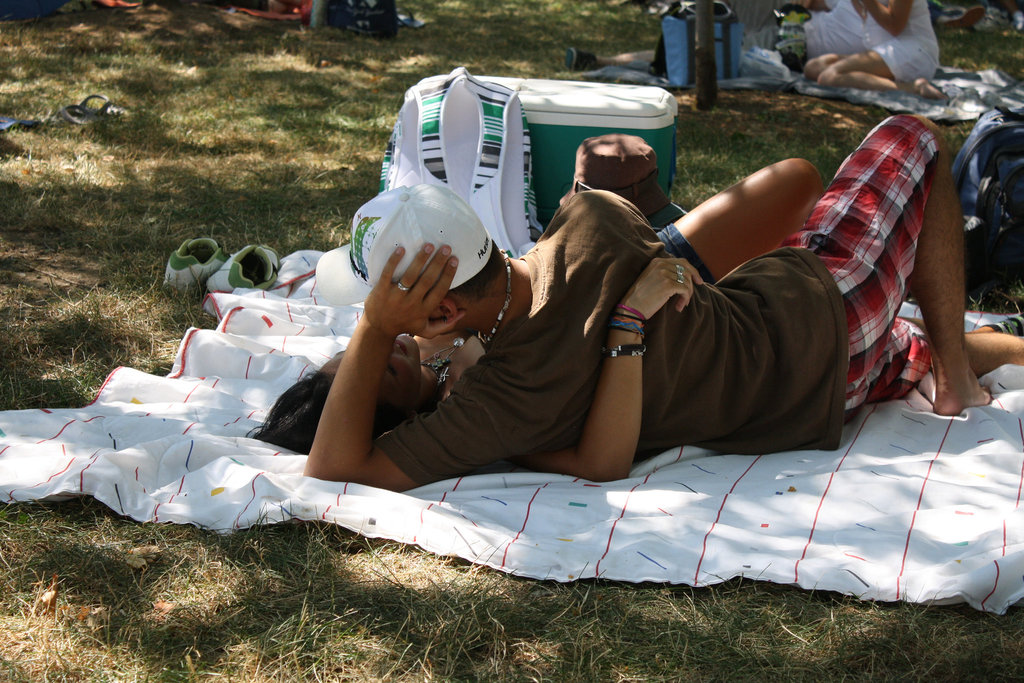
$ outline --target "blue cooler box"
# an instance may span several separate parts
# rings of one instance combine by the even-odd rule
[[[664,44],[667,77],[671,86],[677,87],[692,86],[695,81],[695,22],[693,18],[684,19],[666,15],[662,20],[662,36]],[[743,24],[734,20],[714,21],[715,45],[715,58],[718,80],[738,77],[743,37]]]
[[[559,202],[573,184],[576,150],[583,139],[610,133],[627,133],[643,138],[657,154],[659,184],[669,196],[675,174],[676,162],[675,130],[678,104],[672,94],[660,87],[587,82],[493,77],[482,77],[518,91],[531,134],[533,182],[539,220],[546,226],[559,206]]]

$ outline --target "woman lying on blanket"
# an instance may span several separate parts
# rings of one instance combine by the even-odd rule
[[[670,254],[698,272],[709,285],[745,261],[769,251],[801,226],[823,190],[820,176],[812,164],[800,159],[790,159],[767,166],[710,198],[676,221],[674,239],[665,240]],[[433,410],[438,401],[444,400],[464,370],[475,363],[486,352],[482,344],[472,332],[427,339],[401,335],[396,340],[386,373],[382,378],[374,425],[375,436],[389,430],[415,413]],[[302,454],[310,451],[324,405],[342,355],[337,356],[284,392],[273,406],[264,424],[252,436]],[[653,265],[641,275],[622,302],[649,317],[664,304],[671,292],[658,302],[664,292],[657,281],[668,271],[675,281],[675,260],[665,259],[660,269]],[[603,410],[596,398],[591,415]],[[608,340],[608,347],[633,342]],[[617,338],[622,330],[612,330]]]

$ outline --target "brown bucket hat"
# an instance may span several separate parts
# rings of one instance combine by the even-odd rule
[[[584,139],[577,149],[575,165],[574,182],[560,203],[564,202],[575,193],[582,190],[597,189],[610,191],[632,202],[648,219],[673,205],[658,183],[657,157],[653,148],[640,137],[626,134],[614,133]],[[679,216],[684,212],[678,208]]]

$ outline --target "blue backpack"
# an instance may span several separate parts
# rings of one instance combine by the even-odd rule
[[[965,255],[969,293],[975,298],[1000,282],[1024,279],[1024,107],[994,109],[981,116],[953,162],[953,174],[967,224],[965,235]]]

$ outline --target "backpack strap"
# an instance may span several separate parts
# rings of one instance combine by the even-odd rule
[[[444,76],[425,79],[408,90],[386,150],[381,170],[380,191],[420,183],[446,185],[469,203],[476,212],[500,248],[516,253],[526,252],[541,229],[536,217],[536,201],[532,188],[532,165],[528,125],[517,92],[501,84],[474,78],[463,66]]]

